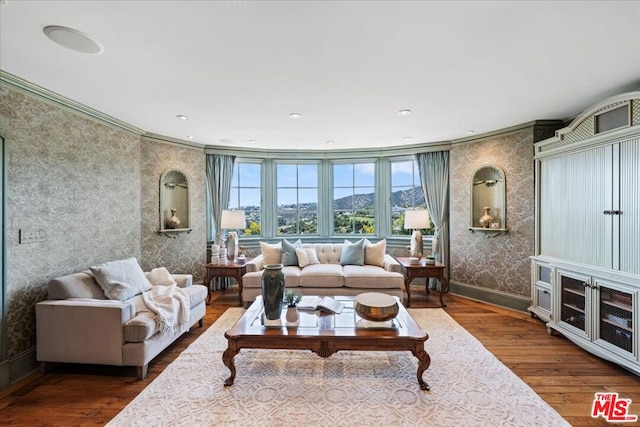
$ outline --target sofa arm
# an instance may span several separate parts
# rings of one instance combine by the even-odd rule
[[[264,258],[262,254],[260,254],[246,264],[246,271],[247,273],[261,271],[263,268],[263,262]]]
[[[46,362],[84,363],[122,365],[122,348],[124,341],[124,324],[136,315],[133,303],[110,300],[84,299],[48,300],[36,304],[37,361]]]
[[[172,277],[180,288],[184,288],[192,286],[193,282],[193,276],[190,274],[172,274]]]
[[[401,273],[401,267],[398,261],[394,259],[391,255],[387,254],[385,254],[384,261],[384,269],[390,272],[396,272]]]

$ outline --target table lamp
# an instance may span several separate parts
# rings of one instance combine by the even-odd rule
[[[404,229],[412,229],[413,231],[410,243],[410,247],[411,257],[415,257],[421,259],[423,255],[423,244],[422,235],[420,230],[429,228],[430,222],[429,214],[427,210],[405,210],[405,216]]]
[[[220,228],[223,229],[234,230],[246,228],[246,220],[244,211],[240,210],[223,210],[222,212]],[[227,250],[227,258],[232,262],[238,254],[238,235],[236,231],[228,231],[225,243]]]

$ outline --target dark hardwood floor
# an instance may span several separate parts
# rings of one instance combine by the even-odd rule
[[[559,335],[548,335],[545,326],[525,313],[519,313],[449,295],[445,295],[446,311],[482,343],[568,421],[575,426],[598,426],[611,425],[601,418],[593,419],[590,415],[595,392],[618,392],[621,398],[632,399],[629,413],[640,416],[640,378],[619,367],[589,354]],[[118,413],[230,306],[237,306],[237,287],[232,287],[226,291],[214,293],[211,304],[207,309],[203,328],[195,327],[150,363],[148,377],[138,382],[134,367],[107,367],[103,366],[60,364],[47,374],[36,374],[0,393],[0,426],[54,426],[103,425]],[[422,288],[414,286],[412,290],[412,308],[433,307],[438,305],[437,293],[426,294]]]

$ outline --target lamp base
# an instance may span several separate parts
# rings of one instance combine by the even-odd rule
[[[227,260],[233,261],[237,257],[238,253],[238,236],[236,232],[232,231],[228,233],[225,243],[227,250]]]
[[[411,257],[414,257],[420,259],[423,257],[423,242],[422,235],[420,231],[416,229],[413,231],[410,242],[410,249]]]

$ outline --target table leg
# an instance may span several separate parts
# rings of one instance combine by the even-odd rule
[[[409,308],[411,305],[411,295],[410,286],[412,279],[413,278],[406,277],[405,280],[405,286],[407,294],[407,299],[406,308]]]
[[[413,355],[419,360],[419,363],[417,371],[417,379],[421,389],[424,390],[429,391],[430,387],[423,379],[423,374],[425,370],[429,367],[430,363],[430,357],[422,345],[421,348],[412,351]]]
[[[439,278],[441,290],[440,288],[440,294],[439,296],[441,307],[446,307],[446,305],[443,301],[443,297],[444,293],[448,290],[448,282],[446,278],[443,273]]]
[[[211,285],[210,283],[213,277],[209,275],[209,271],[207,268],[205,276],[204,283],[204,284],[207,288],[208,293],[206,301],[206,305],[209,305],[211,300]]]
[[[224,381],[224,386],[232,386],[236,375],[236,371],[235,366],[233,360],[235,356],[238,352],[233,349],[229,348],[224,351],[222,358],[224,365],[229,369],[231,373],[229,377]]]
[[[239,288],[239,292],[238,297],[240,307],[241,306],[243,306],[243,296],[242,298],[243,288],[242,276],[241,273],[237,279],[236,278]]]

